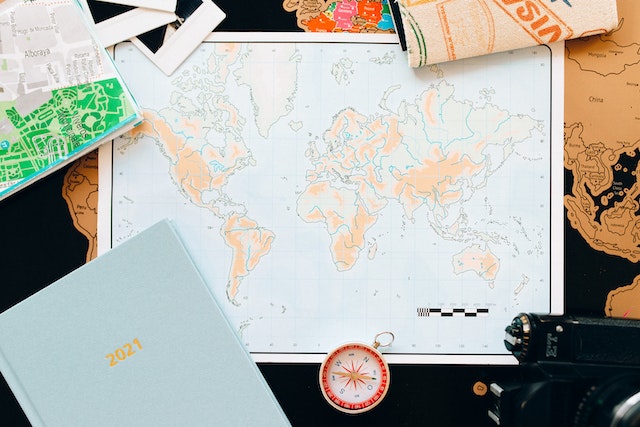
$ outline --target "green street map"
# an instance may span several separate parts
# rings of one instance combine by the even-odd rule
[[[127,130],[139,121],[138,109],[106,51],[94,38],[78,4],[73,0],[50,2],[35,0],[8,0],[0,3],[0,199],[93,148],[99,144]]]

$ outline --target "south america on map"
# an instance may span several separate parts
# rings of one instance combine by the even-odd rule
[[[610,291],[601,302],[605,314],[610,316],[640,318],[640,311],[635,303],[640,297],[640,213],[640,183],[637,178],[640,173],[640,114],[638,110],[640,95],[640,3],[632,0],[619,0],[618,5],[620,20],[618,28],[608,34],[568,41],[566,47],[565,167],[569,174],[568,186],[565,202],[569,224],[593,251],[601,252],[601,270],[607,270],[612,258],[619,260],[618,266],[627,265],[619,269],[617,276],[624,276],[627,282],[617,283],[602,277],[597,285]],[[570,276],[567,280],[582,280]]]
[[[517,311],[549,311],[551,279],[551,159],[552,133],[551,48],[542,46],[414,70],[409,68],[399,46],[390,44],[273,43],[204,43],[171,78],[153,72],[153,65],[128,43],[117,46],[115,60],[142,107],[145,119],[141,125],[114,141],[112,166],[111,239],[114,246],[163,218],[172,218],[211,290],[251,353],[322,353],[343,340],[368,339],[381,331],[392,331],[397,338],[388,352],[402,354],[504,354],[503,329]]]

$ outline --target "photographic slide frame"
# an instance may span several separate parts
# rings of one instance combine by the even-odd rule
[[[176,20],[176,16],[173,12],[113,4],[108,3],[95,0],[78,0],[83,8],[86,15],[93,24],[97,35],[101,43],[106,47],[112,46],[118,43],[132,38],[167,24]]]
[[[211,33],[227,15],[210,0],[178,0],[176,10],[177,20],[166,26],[138,36],[131,39],[134,45],[139,49],[165,74],[171,75],[182,63]]]

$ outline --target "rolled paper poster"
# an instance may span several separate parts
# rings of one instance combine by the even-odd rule
[[[406,40],[409,65],[415,67],[542,44],[546,44],[568,39],[609,32],[618,26],[617,0],[390,0],[398,3],[402,28],[398,28]]]

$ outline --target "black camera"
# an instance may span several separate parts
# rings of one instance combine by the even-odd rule
[[[530,314],[520,313],[506,329],[504,342],[507,349],[521,362],[517,372],[519,377],[510,382],[490,384],[491,401],[488,415],[497,425],[507,427],[619,427],[640,426],[640,321],[629,319],[597,318]]]

